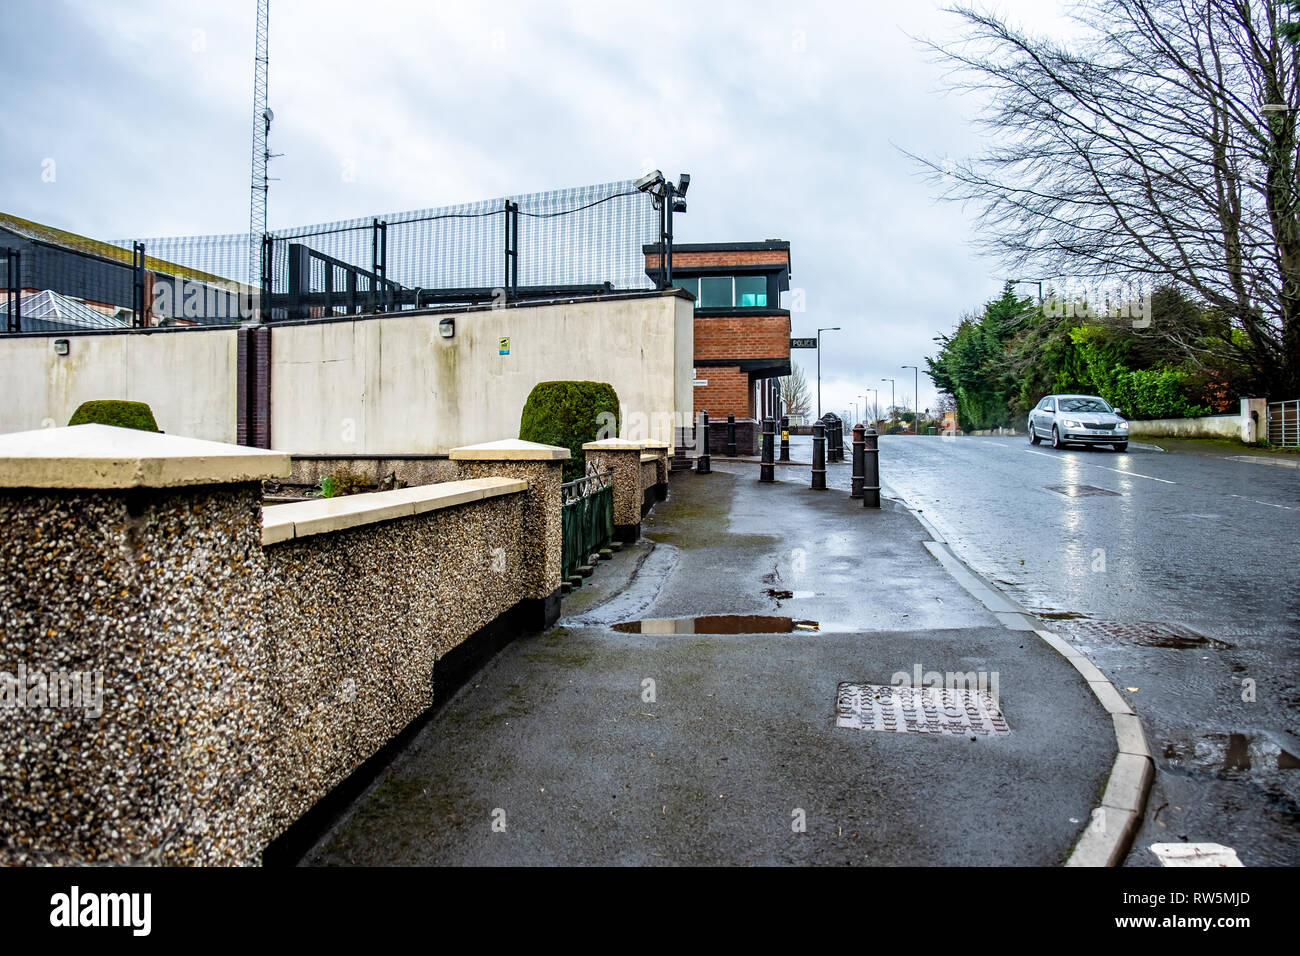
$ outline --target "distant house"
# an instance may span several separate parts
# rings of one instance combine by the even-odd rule
[[[48,292],[110,317],[119,318],[125,311],[128,327],[133,308],[134,280],[131,249],[27,220],[0,212],[0,309],[6,304],[5,290],[15,286],[25,294]],[[248,293],[247,285],[146,255],[144,301],[147,324],[226,325],[239,322],[239,297]],[[17,253],[18,276],[7,275],[10,251]],[[23,298],[23,331],[40,331],[27,323],[27,298]]]
[[[24,294],[21,298],[22,331],[33,332],[52,332],[81,331],[93,329],[124,329],[131,327],[131,313],[129,309],[117,310],[117,315],[110,315],[81,301],[64,296],[50,290]],[[0,298],[0,327],[7,326],[9,304]]]

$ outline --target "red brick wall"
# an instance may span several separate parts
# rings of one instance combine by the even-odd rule
[[[697,361],[703,359],[788,358],[790,353],[790,316],[728,316],[702,317],[697,315],[694,322],[694,356]]]
[[[749,375],[735,366],[708,366],[695,369],[697,378],[709,381],[708,386],[694,386],[694,408],[696,413],[707,410],[712,421],[725,420],[728,413],[734,414],[738,419],[752,417],[750,403],[751,389]]]
[[[720,266],[780,266],[789,264],[789,253],[784,250],[718,252],[681,252],[674,250],[672,260],[674,268],[708,268]],[[646,269],[655,270],[660,268],[659,254],[646,254]]]

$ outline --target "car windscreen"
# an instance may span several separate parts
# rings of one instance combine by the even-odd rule
[[[1091,412],[1106,413],[1112,410],[1103,400],[1091,398],[1063,398],[1058,401],[1061,412]]]

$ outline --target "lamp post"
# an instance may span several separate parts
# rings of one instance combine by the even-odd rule
[[[1008,279],[1013,284],[1032,284],[1037,286],[1038,294],[1038,303],[1041,309],[1043,302],[1043,296],[1042,291],[1044,279]]]
[[[895,402],[894,385],[895,380],[891,378],[882,378],[881,382],[888,381],[891,383],[891,404],[890,408],[891,412],[891,422],[892,420],[892,411],[896,406]]]
[[[878,389],[874,388],[868,389],[873,392],[872,403],[873,419],[872,424],[874,428],[879,418],[878,409]]]
[[[914,408],[913,433],[919,434],[917,427],[918,421],[917,421],[919,410],[919,371],[916,365],[905,365],[900,367],[904,369],[910,368],[914,370]]]
[[[817,329],[817,404],[818,420],[822,415],[821,404],[820,381],[820,342],[822,331],[840,330],[840,327],[825,327]]]

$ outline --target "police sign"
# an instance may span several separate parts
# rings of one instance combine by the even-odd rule
[[[803,338],[795,338],[793,336],[790,340],[790,349],[813,349],[817,348],[817,340],[815,337]]]

